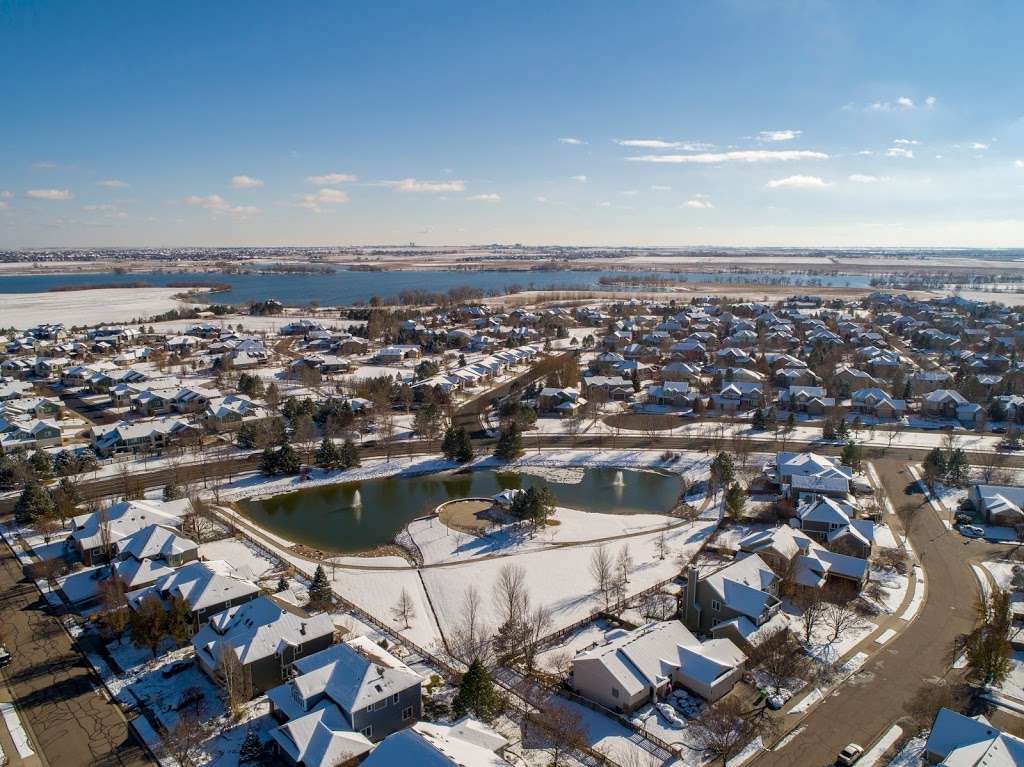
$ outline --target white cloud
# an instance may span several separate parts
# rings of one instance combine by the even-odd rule
[[[786,130],[761,131],[758,135],[758,140],[764,142],[777,142],[793,140],[802,134],[801,130],[784,129]]]
[[[668,192],[672,191],[672,187],[665,185],[652,185],[649,187],[651,191],[660,192]]]
[[[770,180],[767,184],[767,188],[778,189],[807,189],[828,187],[830,185],[821,178],[816,176],[798,175],[794,175],[783,179]]]
[[[335,172],[326,174],[307,177],[306,181],[317,186],[330,186],[338,184],[357,181],[357,177],[352,174]]]
[[[725,152],[682,155],[678,154],[664,155],[648,155],[629,157],[629,161],[660,163],[683,163],[712,164],[732,162],[750,163],[767,162],[783,162],[812,159],[828,159],[829,155],[821,152],[801,150],[740,150]]]
[[[382,182],[384,186],[388,186],[400,192],[423,193],[434,193],[461,192],[465,191],[465,182],[461,180],[443,181],[422,181],[411,177],[399,180]]]
[[[36,169],[43,169],[50,170],[58,168],[58,163],[51,161],[43,161],[34,163],[32,167]]]
[[[639,195],[639,190],[633,189],[625,190],[620,192],[621,196],[634,197]]]
[[[542,204],[545,204],[549,202],[548,198],[545,196],[535,196],[535,201]]]
[[[681,207],[692,209],[713,209],[714,205],[708,200],[703,198],[703,196],[696,196],[696,197],[687,201],[680,206]]]
[[[881,101],[873,102],[864,107],[864,111],[871,112],[883,112],[908,111],[917,108],[915,103],[910,97],[902,96],[896,99],[895,102]],[[934,103],[934,99],[930,105],[926,99],[926,105],[930,108]]]
[[[206,196],[192,195],[185,198],[184,203],[190,206],[196,206],[216,212],[221,212],[244,216],[251,215],[259,212],[259,209],[253,206],[234,206],[230,204],[219,195],[214,194]]]
[[[598,207],[604,208],[608,208],[612,207],[612,203],[609,201],[602,201],[597,204]]]
[[[589,178],[585,175],[574,175],[576,176],[571,176],[570,179],[579,183],[587,183]]]
[[[900,147],[891,147],[886,152],[886,156],[909,159],[914,159],[914,151]]]
[[[242,189],[247,189],[263,187],[265,183],[261,180],[247,175],[237,175],[232,177],[230,184],[231,188]]]
[[[989,148],[989,144],[979,142],[975,142],[970,145],[970,149],[977,150],[986,150]]]
[[[925,100],[925,107],[929,109],[933,108],[936,103],[936,97],[932,96],[928,96]]]
[[[5,191],[0,192],[0,198],[6,199],[10,199],[14,197],[14,193],[10,191],[5,190]]]
[[[919,141],[911,139],[904,139],[900,138],[898,139],[894,139],[892,143],[899,145],[918,145]]]
[[[54,201],[60,201],[72,199],[74,195],[67,189],[34,189],[26,191],[25,196],[32,199],[36,199]]]
[[[127,188],[130,186],[128,183],[118,179],[107,179],[105,180],[98,181],[96,185],[104,188],[117,189]]]
[[[466,197],[466,200],[490,203],[497,203],[501,201],[501,196],[496,193],[487,193],[483,194],[479,194]]]
[[[300,201],[297,203],[297,207],[308,209],[318,213],[322,212],[323,206],[327,205],[342,204],[348,203],[350,199],[348,194],[344,191],[331,188],[322,188],[313,193],[308,193],[301,195]]]
[[[1024,169],[1024,159],[1017,159],[1014,163],[1015,167],[1022,169]]]
[[[884,176],[880,177],[875,175],[855,173],[850,175],[848,178],[850,182],[865,184],[870,184],[882,182],[888,182],[891,178]]]
[[[568,145],[582,145],[587,143],[581,139],[574,137],[563,137],[558,139],[560,143]]]
[[[116,204],[90,204],[82,207],[83,211],[103,214],[104,218],[112,218],[123,219],[128,217],[127,213],[122,210]]]
[[[675,149],[687,151],[703,151],[713,148],[713,144],[701,142],[669,141],[658,139],[614,139],[613,142],[620,146],[635,148],[654,149]]]
[[[5,210],[9,208],[9,204],[5,201],[0,200],[0,210]]]
[[[872,156],[876,153],[872,150],[870,150],[864,149],[866,150],[861,150],[857,152],[857,155],[864,156]]]

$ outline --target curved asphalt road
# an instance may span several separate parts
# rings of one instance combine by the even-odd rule
[[[975,627],[974,605],[979,593],[969,560],[1003,556],[1007,548],[966,539],[954,532],[948,531],[920,493],[907,498],[906,491],[913,481],[904,462],[890,459],[873,462],[895,508],[909,501],[923,505],[911,526],[910,538],[924,569],[926,580],[926,601],[914,622],[870,659],[856,674],[822,702],[802,722],[804,729],[781,749],[763,753],[747,764],[763,767],[820,767],[833,764],[837,753],[851,741],[868,748],[906,713],[905,706],[925,680],[940,677],[959,678],[962,672],[950,668],[953,641]]]

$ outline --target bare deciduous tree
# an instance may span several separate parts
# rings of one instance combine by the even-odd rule
[[[218,657],[218,675],[225,689],[228,710],[232,717],[237,717],[241,714],[244,704],[252,697],[253,691],[251,673],[247,667],[241,663],[233,647],[228,642],[221,642]]]
[[[161,734],[161,751],[183,767],[191,767],[200,753],[201,747],[207,736],[207,725],[203,718],[190,711],[180,713],[178,720],[172,728],[164,729]]]
[[[542,707],[539,714],[528,719],[529,726],[537,729],[548,754],[550,767],[561,767],[572,762],[574,752],[587,745],[587,733],[580,714],[567,706],[554,702],[549,702]]]
[[[491,655],[489,635],[490,629],[484,622],[481,614],[482,606],[482,598],[476,586],[471,585],[466,590],[463,597],[462,611],[458,625],[454,629],[449,643],[449,652],[454,659],[468,666],[474,658],[478,658],[487,665]]]
[[[830,642],[836,642],[845,632],[857,629],[865,624],[860,615],[848,606],[840,603],[826,603],[822,615],[822,623],[830,631]]]
[[[614,566],[611,555],[606,546],[601,546],[593,551],[590,561],[590,573],[593,578],[597,592],[603,596],[606,608],[610,605],[610,596],[613,577]]]
[[[697,718],[692,721],[690,731],[697,746],[703,750],[704,754],[725,764],[743,748],[758,732],[757,722],[746,709],[745,705],[735,696],[728,696],[714,705],[706,707]]]
[[[398,600],[392,610],[392,615],[396,623],[401,623],[405,629],[410,628],[410,622],[416,616],[415,605],[407,589],[403,588]]]

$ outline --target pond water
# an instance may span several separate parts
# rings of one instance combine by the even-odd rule
[[[214,294],[211,299],[215,303],[238,304],[275,298],[289,305],[305,305],[314,300],[325,306],[350,304],[358,300],[367,301],[373,294],[390,299],[406,289],[446,292],[453,287],[470,286],[485,291],[504,291],[511,286],[534,288],[598,289],[600,277],[639,277],[646,273],[599,271],[410,271],[370,272],[340,270],[330,274],[231,274],[174,272],[94,273],[47,275],[17,275],[0,277],[0,293],[34,293],[71,285],[97,285],[136,282],[144,282],[156,286],[178,283],[210,282],[230,285],[230,290]],[[660,272],[657,277],[699,282],[753,283],[804,286],[868,287],[870,283],[869,275],[802,275],[783,272],[680,272]],[[623,290],[624,285],[606,289]]]
[[[239,503],[240,511],[255,523],[289,540],[326,551],[349,553],[364,551],[391,542],[399,531],[414,519],[432,512],[440,503],[456,498],[493,496],[504,489],[548,485],[561,506],[599,513],[633,514],[640,513],[667,513],[675,506],[680,486],[678,477],[645,471],[586,468],[580,483],[550,481],[530,474],[484,470],[413,476],[399,476],[315,487],[258,500],[246,500]]]

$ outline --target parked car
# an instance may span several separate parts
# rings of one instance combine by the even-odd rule
[[[851,743],[841,750],[837,757],[836,764],[848,767],[856,762],[864,752],[864,748],[857,743]]]
[[[960,525],[959,530],[963,536],[974,538],[982,538],[985,534],[984,528],[974,525]]]
[[[954,518],[957,524],[962,525],[970,525],[973,523],[974,519],[973,515],[963,512],[956,513]]]
[[[12,656],[5,646],[0,645],[0,667],[6,666],[11,662]]]

